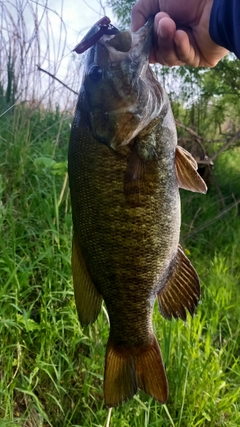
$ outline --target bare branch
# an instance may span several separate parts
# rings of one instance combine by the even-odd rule
[[[194,130],[189,127],[184,125],[184,124],[177,119],[175,119],[176,124],[177,126],[182,128],[188,132],[189,134],[195,138],[195,140],[200,147],[202,151],[203,157],[205,157],[205,150],[203,144],[202,145],[203,138],[198,135]]]
[[[176,125],[179,127],[183,128],[185,130],[196,139],[200,141],[204,139],[198,135],[194,130],[189,127],[185,125],[177,119],[175,119]]]
[[[236,201],[213,218],[196,228],[185,236],[184,235],[184,240],[189,238],[208,227],[215,222],[221,218],[228,212],[239,205],[240,203],[240,199],[238,200],[236,200]]]
[[[212,165],[214,160],[223,152],[236,141],[240,138],[240,130],[236,132],[233,136],[230,137],[227,141],[218,151],[208,158],[205,154],[205,150],[203,145],[204,141],[204,139],[200,136],[192,129],[190,127],[186,126],[177,119],[175,119],[175,120],[177,126],[182,128],[187,131],[190,135],[194,137],[195,141],[199,144],[202,150],[204,155],[204,159],[197,160],[198,164],[207,165]],[[210,143],[223,142],[220,140],[207,140],[204,142]]]
[[[213,161],[214,160],[224,151],[232,144],[239,139],[240,139],[240,130],[236,132],[235,135],[228,139],[228,141],[215,153],[211,156],[209,160]]]
[[[55,76],[48,71],[41,68],[40,66],[36,65],[39,71],[41,71],[45,73],[57,81],[73,93],[77,95],[78,95],[78,92],[75,91],[68,86]]]

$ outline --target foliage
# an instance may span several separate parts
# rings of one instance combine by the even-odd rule
[[[214,94],[217,96],[232,96],[236,99],[240,94],[240,77],[239,73],[240,71],[240,67],[239,60],[236,59],[234,55],[229,55],[221,60],[214,68],[209,70],[205,75],[204,88],[204,95],[210,97]]]
[[[124,28],[128,28],[130,27],[131,19],[131,13],[132,7],[136,1],[134,0],[107,0],[107,4],[111,7],[118,20],[120,25],[119,28],[124,29]]]

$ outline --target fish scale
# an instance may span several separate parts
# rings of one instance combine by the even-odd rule
[[[138,280],[141,280],[140,270],[145,268],[148,273],[148,278],[144,280],[147,290],[150,282],[157,276],[157,272],[161,267],[157,268],[157,264],[164,263],[169,263],[171,258],[166,253],[166,248],[172,240],[176,252],[176,244],[179,239],[179,219],[180,212],[179,208],[179,196],[176,190],[175,175],[173,167],[171,168],[168,180],[164,175],[164,180],[168,181],[170,185],[155,185],[155,195],[142,195],[142,207],[133,208],[128,206],[123,190],[124,175],[127,165],[127,158],[123,159],[118,158],[104,145],[89,139],[81,139],[81,144],[76,145],[78,149],[72,157],[75,161],[75,168],[72,159],[71,166],[71,173],[78,177],[85,184],[81,188],[72,190],[77,194],[73,203],[73,211],[75,204],[76,216],[74,222],[77,233],[80,237],[84,251],[88,259],[88,268],[94,271],[90,274],[96,276],[95,280],[99,282],[99,275],[103,276],[103,281],[105,285],[107,275],[111,275],[111,267],[121,284],[127,277],[128,271],[131,279],[134,266],[138,269]],[[160,181],[161,169],[160,163],[151,181],[156,182]],[[162,203],[160,210],[159,200],[165,200],[165,212]],[[171,225],[172,231],[169,227],[170,216],[172,218]],[[90,164],[93,174],[88,173]],[[149,260],[151,260],[152,269],[149,269]],[[84,157],[78,154],[84,151]],[[173,191],[168,192],[168,186]],[[172,197],[172,192],[178,196]],[[139,242],[145,243],[139,247]],[[110,291],[113,286],[110,282]],[[164,251],[164,257],[160,254]],[[94,260],[96,265],[92,266]],[[173,182],[170,186],[171,178]],[[154,284],[158,288],[159,284]]]
[[[132,46],[128,53],[120,34],[107,36],[97,42],[90,50],[71,132],[69,150],[69,177],[71,196],[74,234],[73,239],[72,268],[76,304],[80,322],[84,326],[95,321],[101,308],[102,298],[105,302],[110,320],[110,331],[105,360],[104,389],[105,404],[110,407],[115,406],[132,397],[139,387],[163,404],[168,396],[168,386],[160,350],[153,331],[152,322],[152,313],[154,302],[158,297],[160,311],[168,320],[173,317],[185,319],[187,309],[192,315],[200,297],[199,279],[195,270],[179,246],[180,222],[180,204],[179,187],[201,192],[206,192],[206,185],[198,174],[195,160],[177,145],[176,127],[168,98],[151,71],[146,65],[152,41],[153,20],[132,35]],[[91,71],[97,66],[99,70],[91,76]],[[115,46],[123,46],[120,54]],[[103,96],[102,110],[98,111]],[[124,97],[124,86],[126,82],[126,97]],[[113,99],[113,93],[118,95]]]

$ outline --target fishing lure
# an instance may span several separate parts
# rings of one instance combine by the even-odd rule
[[[113,35],[119,33],[118,29],[112,25],[110,19],[106,16],[105,16],[95,23],[95,24],[89,31],[83,39],[77,44],[73,50],[75,52],[79,54],[83,53],[84,52],[98,42],[98,41],[102,36],[106,34],[109,35]]]

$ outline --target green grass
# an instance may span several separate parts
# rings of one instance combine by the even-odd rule
[[[28,111],[17,109],[13,115],[4,116],[0,124],[0,221],[1,232],[0,247],[0,426],[8,427],[23,426],[83,427],[92,426],[105,426],[108,413],[103,404],[103,380],[105,347],[109,329],[106,317],[103,310],[94,325],[81,330],[78,322],[74,302],[70,264],[72,227],[68,187],[66,183],[66,161],[70,119],[53,112],[37,111],[30,116]],[[183,217],[182,242],[201,278],[202,301],[194,318],[189,317],[186,325],[181,321],[167,321],[162,318],[155,307],[153,319],[155,331],[161,346],[169,383],[170,395],[167,405],[162,406],[140,391],[131,401],[112,411],[111,426],[122,427],[168,426],[183,427],[223,426],[234,427],[240,426],[240,319],[239,315],[240,251],[240,218],[237,206],[231,207],[240,196],[239,169],[240,153],[237,148],[223,155],[215,166],[215,174],[219,191],[213,186],[205,196],[182,192],[182,213]]]

